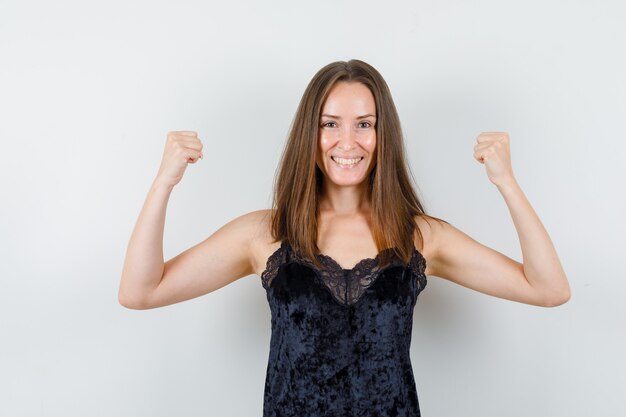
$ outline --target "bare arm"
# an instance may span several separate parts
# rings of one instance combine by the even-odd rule
[[[156,287],[161,280],[164,268],[163,249],[163,235],[167,203],[173,187],[155,181],[149,191],[133,231],[127,248],[118,295],[119,303],[127,308],[141,308],[146,295]]]
[[[266,213],[266,210],[258,210],[239,216],[225,224],[203,241],[167,261],[155,274],[156,279],[151,282],[138,274],[132,285],[144,286],[137,289],[138,293],[129,303],[121,303],[129,308],[140,309],[147,309],[165,306],[198,297],[216,290],[238,279],[254,273],[252,244]]]
[[[118,296],[119,303],[130,308],[142,307],[147,295],[160,283],[165,267],[163,260],[163,235],[167,202],[173,188],[182,178],[188,164],[197,162],[202,156],[202,144],[194,131],[177,131],[168,133],[163,154],[162,162],[155,180],[151,186],[133,231],[128,245],[122,273]]]
[[[519,238],[523,256],[523,263],[518,262],[493,249],[478,242],[452,225],[446,224],[436,228],[435,248],[430,270],[433,274],[489,295],[533,305],[551,307],[560,305],[570,300],[571,294],[568,280],[560,262],[557,252],[545,228],[513,176],[511,167],[508,135],[504,132],[483,132],[478,138],[475,147],[474,157],[486,166],[489,178],[499,189],[508,207]]]
[[[542,238],[550,242],[543,234],[538,234],[528,240],[528,242],[538,241],[537,249],[524,248],[524,263],[519,262],[475,240],[451,224],[436,224],[433,235],[433,252],[427,274],[437,276],[471,289],[496,297],[537,306],[552,307],[560,305],[568,301],[570,294],[566,278],[561,269],[554,249],[541,243]],[[520,235],[531,233],[524,230]],[[536,272],[531,268],[539,266]],[[543,248],[547,253],[540,252]],[[524,245],[524,240],[520,238]]]
[[[255,240],[265,229],[268,210],[258,210],[240,216],[227,223],[202,242],[188,249],[165,263],[163,255],[163,235],[167,203],[173,187],[179,182],[188,163],[195,163],[202,155],[202,145],[194,132],[169,132],[162,164],[156,179],[150,189],[134,229],[128,246],[118,293],[119,303],[127,308],[138,309],[156,308],[194,298],[213,291],[243,277],[254,273],[254,259],[252,245]]]

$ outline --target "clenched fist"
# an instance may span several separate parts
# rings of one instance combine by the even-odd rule
[[[168,133],[161,164],[155,181],[168,186],[172,187],[179,183],[183,176],[188,164],[197,162],[199,158],[203,157],[202,150],[203,146],[195,131],[173,131]]]
[[[480,163],[485,165],[488,178],[494,184],[498,186],[515,181],[512,168],[509,143],[510,139],[507,132],[482,132],[477,138],[474,147],[474,158]]]

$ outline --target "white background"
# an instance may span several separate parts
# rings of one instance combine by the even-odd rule
[[[120,275],[130,234],[160,162],[168,130],[196,130],[204,144],[204,160],[188,167],[183,181],[174,189],[168,207],[163,251],[167,260],[201,241],[233,217],[270,206],[272,181],[293,115],[306,85],[317,70],[334,60],[362,59],[378,69],[389,85],[402,120],[412,170],[428,213],[446,219],[478,241],[522,262],[518,238],[504,200],[471,153],[481,131],[509,132],[515,176],[551,236],[571,284],[572,300],[557,308],[541,308],[487,296],[433,276],[415,306],[412,358],[422,414],[429,417],[626,416],[626,362],[624,242],[625,223],[626,6],[619,0],[431,1],[200,2],[180,1],[3,1],[0,7],[0,416],[261,416],[270,334],[270,313],[259,276],[251,275],[205,296],[159,309],[139,311],[124,308],[116,301]]]

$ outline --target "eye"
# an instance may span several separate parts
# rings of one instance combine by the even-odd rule
[[[360,125],[365,124],[369,125],[364,127],[371,127],[371,123],[366,121],[365,122],[361,122]]]
[[[328,122],[324,124],[323,123],[322,127],[330,127],[327,125],[331,124],[335,124],[335,122]]]

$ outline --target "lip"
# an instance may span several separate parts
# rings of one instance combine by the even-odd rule
[[[364,159],[364,157],[363,156],[360,160],[353,164],[345,165],[343,165],[337,162],[332,158],[331,157],[332,165],[336,168],[334,169],[345,170],[351,170],[356,169],[360,166]],[[352,159],[358,159],[359,157],[355,158]]]
[[[346,156],[335,155],[331,155],[331,158],[351,159],[360,159],[364,158],[364,157],[360,155]]]

